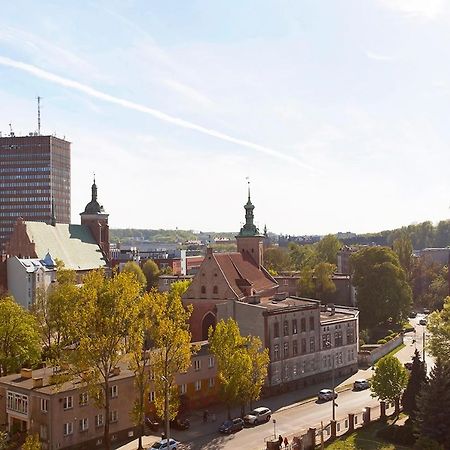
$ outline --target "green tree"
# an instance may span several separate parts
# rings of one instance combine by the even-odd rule
[[[177,296],[181,298],[182,296],[186,291],[190,285],[192,281],[193,280],[181,280],[179,281],[173,282],[170,286],[170,291],[171,295],[173,295]]]
[[[142,270],[146,278],[147,282],[147,290],[149,290],[153,287],[157,287],[158,283],[158,279],[160,274],[160,271],[157,265],[153,260],[149,259],[143,264]]]
[[[404,271],[408,279],[410,278],[412,266],[412,253],[413,249],[411,240],[409,236],[406,232],[402,232],[399,236],[393,243],[393,250],[397,255],[399,259],[400,264]]]
[[[76,297],[78,290],[76,286],[76,273],[71,270],[64,269],[64,267],[60,267],[57,272],[56,283],[52,283],[47,291],[37,290],[36,301],[31,310],[39,326],[44,358],[53,361],[59,358],[61,348],[70,343],[68,332],[75,310],[75,303],[73,299]]]
[[[38,434],[34,434],[32,435],[28,435],[22,447],[22,450],[41,450],[42,446]]]
[[[302,270],[305,268],[311,268],[315,266],[317,262],[317,254],[313,245],[300,245],[293,243],[289,243],[289,251],[290,267],[294,270]]]
[[[5,431],[0,431],[0,450],[7,450],[8,446],[8,433]]]
[[[414,355],[412,359],[412,369],[408,381],[408,383],[404,392],[402,398],[403,411],[408,414],[410,419],[414,420],[417,408],[417,404],[416,399],[421,390],[424,383],[426,383],[426,372],[424,363],[421,360],[417,348]]]
[[[430,337],[428,339],[428,348],[430,352],[435,358],[439,358],[446,363],[450,363],[450,297],[445,297],[444,304],[442,310],[436,311],[429,315],[427,328],[430,333]]]
[[[18,369],[26,363],[33,364],[39,361],[40,357],[40,339],[36,321],[32,314],[25,310],[10,297],[4,297],[0,299],[0,375],[6,375]]]
[[[272,273],[277,274],[281,272],[291,270],[290,261],[288,252],[284,248],[278,247],[271,247],[266,249],[264,253],[264,267],[268,269]]]
[[[315,290],[317,298],[323,301],[329,299],[330,295],[336,291],[336,286],[332,279],[332,276],[336,268],[336,265],[326,262],[318,263],[314,269]]]
[[[435,230],[434,247],[446,247],[450,245],[450,222],[449,220],[445,220],[439,222]]]
[[[441,358],[437,358],[436,363],[431,372],[429,382],[423,386],[417,400],[418,407],[416,417],[416,426],[419,432],[420,437],[434,440],[446,448],[450,448],[450,368],[448,363],[444,363]]]
[[[138,282],[142,287],[142,289],[145,289],[147,285],[147,279],[143,271],[140,267],[139,264],[134,261],[128,261],[123,267],[122,271],[125,272],[129,272],[134,274],[135,275]]]
[[[150,306],[149,315],[152,319],[152,327],[148,330],[150,339],[153,344],[151,367],[154,376],[155,390],[155,405],[158,416],[164,417],[167,440],[170,436],[169,421],[177,416],[179,405],[179,397],[175,377],[177,373],[186,371],[190,367],[192,354],[197,351],[197,347],[191,344],[191,336],[188,323],[192,310],[192,306],[184,307],[177,291],[166,293],[152,292],[152,299]]]
[[[357,299],[360,312],[361,328],[372,327],[386,322],[390,319],[395,323],[399,323],[406,318],[411,306],[412,292],[406,280],[405,273],[401,267],[398,257],[391,249],[384,247],[366,247],[351,256],[351,262],[353,269],[353,283],[357,290]]]
[[[323,237],[316,245],[316,250],[319,263],[320,262],[328,263],[333,265],[337,265],[337,254],[342,246],[342,244],[335,235],[330,234]]]
[[[309,267],[305,267],[300,271],[300,275],[298,283],[298,290],[300,295],[304,297],[315,297],[316,289],[314,278],[314,269]]]
[[[387,356],[379,360],[375,367],[375,372],[371,382],[372,397],[378,397],[380,401],[385,401],[391,403],[395,403],[396,407],[396,415],[399,411],[399,402],[403,391],[407,385],[408,377],[406,370],[400,362],[395,356]]]
[[[448,265],[440,268],[439,272],[435,274],[428,286],[421,299],[421,303],[425,306],[432,310],[441,309],[445,298],[448,294],[449,290],[448,281]]]
[[[102,271],[92,271],[84,279],[84,283],[77,292],[77,297],[73,299],[76,303],[76,307],[70,329],[70,337],[74,344],[73,348],[64,348],[61,354],[60,366],[67,368],[67,372],[59,378],[61,383],[68,379],[79,379],[87,388],[91,398],[95,399],[97,407],[104,411],[105,424],[104,429],[104,446],[106,450],[110,450],[111,446],[110,435],[110,414],[111,410],[110,399],[111,378],[114,374],[114,369],[123,361],[126,348],[126,339],[139,310],[141,287],[133,273],[122,272],[110,278],[106,277]]]

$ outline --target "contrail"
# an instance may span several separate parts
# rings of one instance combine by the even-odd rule
[[[285,154],[277,150],[267,147],[242,139],[236,138],[216,130],[205,127],[165,113],[156,109],[118,97],[107,94],[82,83],[57,75],[30,64],[8,58],[0,55],[0,65],[6,66],[21,70],[34,76],[68,88],[74,89],[87,95],[111,103],[116,104],[128,109],[138,111],[152,116],[162,121],[167,122],[186,129],[190,129],[215,138],[249,148],[258,152],[263,153],[308,169],[313,171],[313,168],[294,157]]]

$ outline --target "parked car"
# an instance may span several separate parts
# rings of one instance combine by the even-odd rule
[[[147,416],[146,418],[145,416],[145,425],[151,429],[153,431],[158,431],[160,425],[159,422],[155,419],[151,417]]]
[[[424,308],[423,311],[424,314],[429,314],[430,312],[430,310],[426,308]]]
[[[161,440],[156,442],[150,447],[148,447],[148,450],[152,450],[156,449],[161,450],[176,450],[179,443],[173,439],[169,439],[169,443],[166,438]]]
[[[190,425],[190,423],[188,419],[183,419],[179,417],[174,418],[176,419],[170,421],[170,424],[171,428],[179,430],[185,430],[189,429]]]
[[[355,391],[365,390],[366,389],[370,387],[370,384],[368,380],[364,379],[359,379],[361,380],[355,380],[353,387]]]
[[[409,315],[409,318],[416,318],[417,316],[417,312],[413,311],[411,311]]]
[[[426,326],[427,324],[427,319],[425,318],[423,318],[419,320],[419,325]]]
[[[245,424],[251,425],[255,425],[260,424],[260,423],[269,421],[272,413],[270,409],[266,407],[259,407],[257,408],[256,408],[248,414],[243,418]]]
[[[333,390],[329,389],[322,389],[318,394],[318,400],[328,401],[333,399]],[[338,394],[335,391],[334,396],[336,399]]]
[[[239,418],[235,418],[230,420],[225,420],[219,428],[219,432],[221,433],[228,434],[242,430],[244,426],[244,422],[243,419]]]

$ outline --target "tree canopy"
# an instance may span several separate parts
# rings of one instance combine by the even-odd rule
[[[135,275],[138,282],[142,287],[142,289],[145,289],[147,285],[147,279],[143,271],[140,267],[139,264],[134,261],[127,261],[123,267],[122,271],[125,272],[129,272],[134,274]]]
[[[450,297],[446,297],[441,311],[436,311],[429,315],[428,320],[427,328],[430,333],[430,337],[428,339],[428,348],[430,352],[435,358],[439,358],[446,363],[450,363]]]
[[[406,388],[403,394],[402,399],[403,411],[408,414],[411,419],[414,419],[417,409],[417,397],[421,390],[423,385],[427,381],[425,365],[423,361],[421,361],[418,350],[416,348],[412,361],[412,367]]]
[[[412,293],[406,278],[405,273],[400,264],[398,257],[391,249],[384,247],[366,247],[351,256],[351,262],[353,269],[353,283],[357,291],[357,300],[360,311],[361,328],[372,327],[391,320],[396,324],[406,318],[410,310],[412,301]]]
[[[147,290],[149,290],[153,287],[157,287],[158,283],[158,278],[160,274],[160,271],[157,265],[153,260],[149,259],[143,264],[142,270],[146,278],[147,282]]]

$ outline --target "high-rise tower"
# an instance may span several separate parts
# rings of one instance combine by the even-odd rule
[[[71,203],[71,165],[70,142],[51,136],[32,135],[28,136],[12,136],[0,137],[0,247],[4,248],[16,220],[21,216],[24,220],[50,223],[70,223]]]

